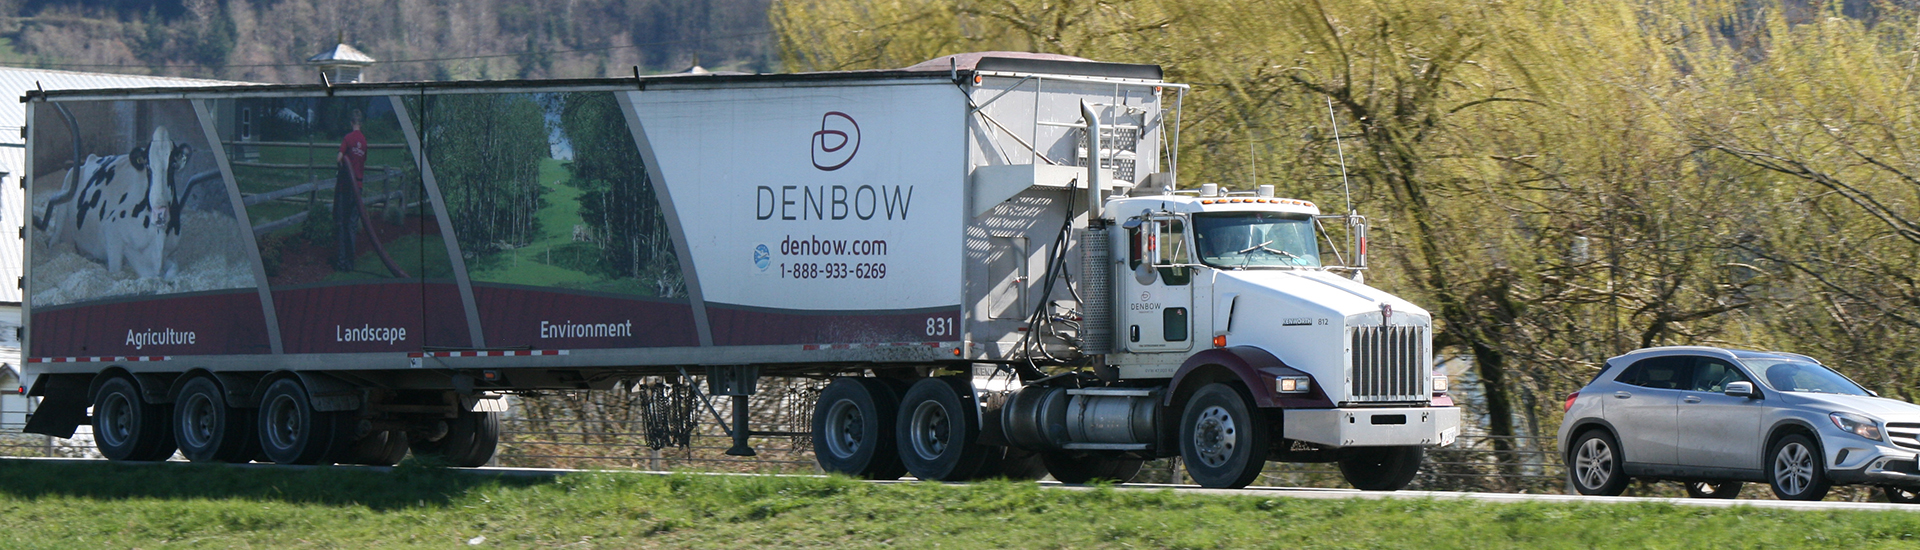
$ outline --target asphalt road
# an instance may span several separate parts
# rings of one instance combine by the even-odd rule
[[[1178,493],[1316,499],[1454,499],[1493,502],[1538,502],[1600,504],[1665,503],[1683,506],[1725,507],[1742,506],[1765,509],[1821,511],[1828,510],[1855,510],[1920,512],[1920,505],[1866,502],[1690,499],[1680,498],[1604,497],[1550,494],[1483,493],[1424,491],[1362,491],[1351,489],[1270,487],[1257,486],[1240,489],[1210,489],[1192,485],[1152,484],[1127,484],[1113,486],[1113,490],[1134,491],[1152,491],[1171,490]],[[708,473],[619,470],[594,470],[484,467],[457,470],[482,475],[529,477],[545,477],[587,472],[645,475],[667,475],[677,473],[696,475],[737,476],[818,477],[809,475]],[[247,468],[358,468],[373,471],[392,471],[391,467],[363,466],[288,466],[268,464],[234,464],[227,467]],[[99,459],[43,458],[2,458],[0,464],[11,462],[104,463]],[[1068,485],[1048,481],[1040,483],[1043,487],[1060,490],[1092,490],[1087,486]],[[124,463],[144,464],[156,467],[188,467],[184,462]],[[912,480],[874,481],[874,483],[920,483]]]

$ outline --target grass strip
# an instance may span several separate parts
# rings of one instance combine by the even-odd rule
[[[1856,511],[1815,512],[1641,504],[1513,504],[1447,500],[1330,500],[1205,495],[1167,491],[1049,490],[1032,483],[992,482],[967,485],[864,483],[848,479],[619,474],[582,474],[545,478],[479,476],[409,463],[389,473],[348,468],[284,469],[185,465],[55,464],[0,460],[0,512],[12,522],[0,535],[3,548],[820,548],[1352,548],[1356,549],[1523,548],[1910,548],[1920,543],[1920,513]]]

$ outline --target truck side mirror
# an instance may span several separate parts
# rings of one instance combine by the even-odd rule
[[[1142,285],[1153,284],[1157,279],[1157,265],[1161,260],[1161,254],[1158,241],[1160,222],[1148,220],[1139,225],[1140,256],[1141,260],[1135,268],[1134,273],[1137,282]]]
[[[1727,384],[1724,390],[1725,395],[1733,397],[1743,397],[1751,399],[1756,399],[1760,397],[1756,392],[1752,382],[1744,381],[1735,381]]]

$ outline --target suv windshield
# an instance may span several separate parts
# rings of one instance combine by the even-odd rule
[[[1798,360],[1778,359],[1747,358],[1741,360],[1748,368],[1756,372],[1772,388],[1779,391],[1825,393],[1866,396],[1870,393],[1842,375],[1822,365]]]
[[[1321,267],[1312,221],[1308,215],[1272,212],[1223,212],[1196,214],[1193,219],[1196,246],[1201,263],[1218,268],[1281,267]]]

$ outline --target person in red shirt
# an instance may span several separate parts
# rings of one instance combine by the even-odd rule
[[[356,109],[351,112],[351,131],[343,137],[337,157],[337,171],[334,189],[334,215],[337,250],[334,267],[338,271],[350,271],[354,269],[356,254],[355,240],[359,223],[359,206],[364,177],[364,169],[368,149],[367,142],[361,130],[363,115],[362,110]]]

